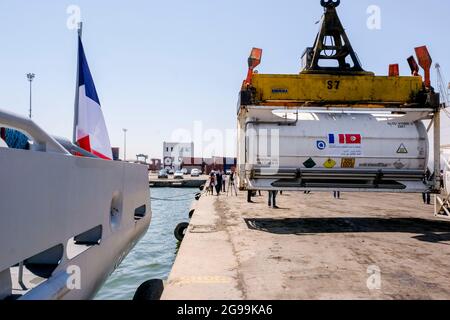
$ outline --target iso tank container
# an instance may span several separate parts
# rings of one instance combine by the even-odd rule
[[[351,169],[360,171],[379,169],[393,171],[397,170],[408,171],[426,171],[428,160],[429,145],[427,131],[422,121],[402,121],[401,117],[393,117],[389,115],[334,113],[299,113],[298,122],[292,121],[291,126],[267,123],[249,122],[246,133],[247,141],[247,167],[260,167],[337,170]]]

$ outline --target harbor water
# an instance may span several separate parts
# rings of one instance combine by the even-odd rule
[[[173,232],[178,223],[185,222],[189,222],[188,213],[198,189],[185,189],[157,188],[151,190],[152,221],[149,229],[147,233],[129,254],[118,268],[111,276],[95,297],[95,299],[102,300],[127,300],[132,299],[135,292],[139,285],[148,280],[153,279],[167,279],[175,259],[178,248],[178,243],[174,236]]]

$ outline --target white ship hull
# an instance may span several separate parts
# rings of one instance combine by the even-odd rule
[[[0,148],[0,299],[91,299],[148,229],[151,217],[147,167],[141,165],[72,156],[31,122],[21,121],[4,113],[0,119],[0,125],[13,124],[36,138],[35,151]]]

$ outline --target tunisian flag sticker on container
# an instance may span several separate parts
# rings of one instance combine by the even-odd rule
[[[342,144],[361,144],[362,142],[362,136],[359,134],[339,134],[339,143]]]

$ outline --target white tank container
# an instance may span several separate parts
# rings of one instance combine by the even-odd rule
[[[410,122],[404,122],[398,117],[388,119],[386,115],[335,113],[300,113],[298,121],[295,125],[285,126],[267,123],[249,124],[247,130],[247,146],[248,154],[247,163],[254,166],[288,168],[313,169],[351,169],[364,171],[378,169],[388,170],[419,171],[426,171],[428,162],[429,146],[427,131],[422,121]]]

